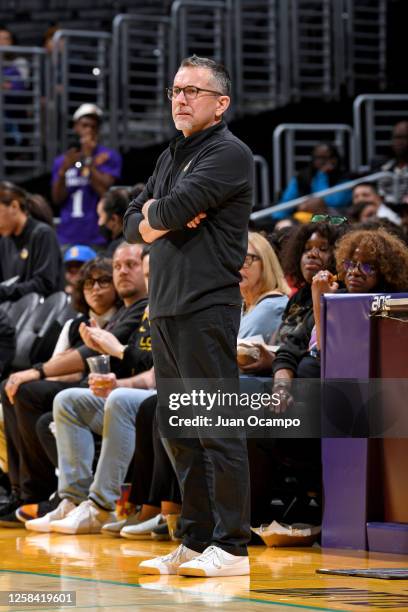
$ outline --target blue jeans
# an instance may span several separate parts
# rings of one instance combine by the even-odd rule
[[[54,399],[53,412],[55,422],[58,453],[59,479],[58,491],[61,498],[69,498],[75,503],[80,503],[89,497],[103,508],[110,511],[114,509],[116,501],[120,495],[120,487],[124,480],[135,450],[135,421],[140,404],[148,397],[156,392],[152,390],[118,388],[111,392],[106,400],[95,396],[89,389],[71,388],[58,393]],[[103,435],[101,451],[95,475],[91,472],[95,453],[93,433]]]

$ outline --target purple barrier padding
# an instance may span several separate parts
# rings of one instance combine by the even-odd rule
[[[396,523],[386,523],[368,522],[367,527],[368,547],[370,551],[404,554],[408,554],[408,524]]]
[[[369,378],[370,325],[369,315],[374,295],[366,294],[357,295],[337,294],[335,295],[323,295],[323,335],[325,339],[323,348],[324,362],[323,378]]]
[[[325,502],[322,529],[322,543],[323,547],[366,549],[367,545],[366,534],[367,501],[366,493],[368,461],[368,444],[366,439],[332,439],[322,439],[323,486]],[[323,295],[322,325],[325,341],[323,345],[322,378],[369,378],[370,332],[369,314],[373,295],[340,295]]]

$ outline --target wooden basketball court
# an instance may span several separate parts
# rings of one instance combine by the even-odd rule
[[[0,529],[1,563],[0,568],[0,590],[5,603],[4,591],[76,591],[76,608],[48,604],[27,606],[21,605],[0,605],[0,610],[63,610],[76,609],[114,612],[127,609],[150,611],[186,610],[193,612],[207,608],[222,610],[325,610],[348,611],[408,609],[408,580],[385,580],[321,575],[314,573],[317,568],[337,568],[408,567],[408,559],[404,556],[348,551],[322,550],[318,548],[287,548],[273,549],[255,545],[250,548],[251,577],[239,577],[202,579],[167,576],[138,576],[137,563],[147,558],[170,551],[175,544],[149,541],[131,541],[99,535],[70,536],[55,534],[31,534],[23,529]]]

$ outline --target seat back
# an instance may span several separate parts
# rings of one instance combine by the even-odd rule
[[[51,357],[52,351],[63,323],[59,322],[59,325],[55,325],[62,312],[66,309],[68,302],[68,297],[64,292],[60,291],[46,298],[31,314],[25,321],[24,326],[18,330],[16,342],[16,353],[12,365],[13,369],[19,370],[28,368],[34,363],[38,361],[45,361]]]
[[[16,334],[20,331],[32,314],[45,299],[33,292],[24,296],[17,301],[12,303],[7,311],[7,313],[11,321],[14,325],[16,329]]]

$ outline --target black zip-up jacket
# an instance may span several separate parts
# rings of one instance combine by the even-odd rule
[[[240,306],[241,302],[239,283],[241,279],[239,272],[245,256],[247,247],[247,227],[252,204],[253,178],[253,156],[248,147],[230,132],[225,123],[222,122],[187,138],[179,135],[159,157],[153,174],[149,179],[145,189],[129,206],[124,219],[124,233],[128,242],[140,242],[139,224],[143,218],[141,211],[144,203],[151,198],[155,199],[148,211],[148,220],[152,228],[171,231],[153,243],[150,252],[149,305],[150,309],[150,320],[162,316],[175,316],[194,312],[216,304],[230,304]],[[186,224],[202,211],[208,215],[195,230],[187,228]]]
[[[45,297],[63,288],[63,273],[61,252],[55,232],[51,227],[28,216],[25,227],[19,236],[4,236],[0,238],[0,282],[17,276],[18,280],[10,286],[0,286],[0,301],[10,300],[14,301],[31,292],[36,292]]]

